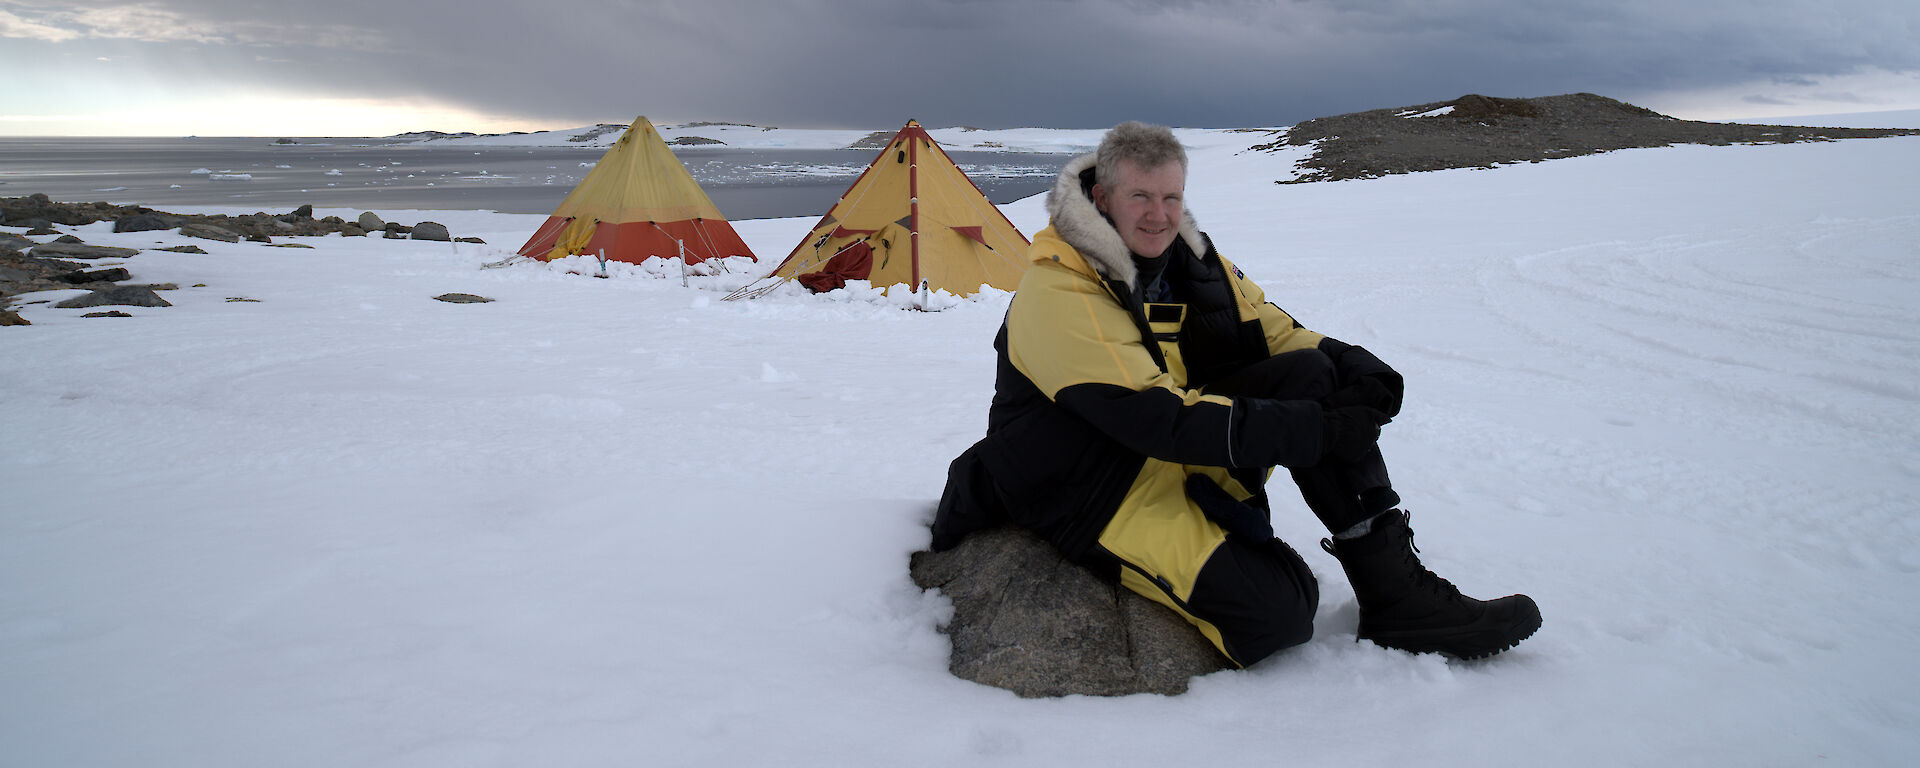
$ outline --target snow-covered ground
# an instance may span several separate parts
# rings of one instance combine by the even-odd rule
[[[592,279],[536,264],[481,270],[517,247],[541,216],[380,211],[390,221],[438,220],[491,246],[321,237],[307,250],[199,241],[207,256],[148,251],[126,261],[138,281],[178,283],[171,306],[110,320],[29,304],[31,326],[0,328],[0,766],[1178,765],[1907,765],[1920,750],[1920,438],[1920,176],[1920,137],[1812,144],[1635,150],[1528,165],[1289,186],[1291,156],[1240,153],[1227,141],[1194,150],[1189,203],[1221,248],[1305,324],[1370,348],[1407,375],[1408,407],[1382,439],[1429,564],[1473,595],[1532,594],[1547,619],[1538,636],[1488,662],[1456,663],[1355,643],[1352,595],[1304,508],[1282,503],[1276,526],[1317,569],[1325,594],[1314,640],[1248,669],[1202,676],[1185,696],[1024,700],[947,674],[944,598],[915,589],[906,574],[952,457],[982,433],[1004,293],[923,314],[864,296],[719,300],[750,276]],[[814,219],[736,222],[770,269]],[[148,247],[180,237],[80,227],[89,243]],[[1045,223],[1039,199],[1005,207],[1029,236]],[[494,304],[433,302],[443,292],[481,293]]]

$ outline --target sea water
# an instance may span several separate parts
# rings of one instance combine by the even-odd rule
[[[282,212],[309,203],[317,208],[490,210],[507,213],[550,213],[604,154],[604,148],[462,146],[383,139],[297,139],[285,144],[269,138],[196,138],[0,137],[0,198],[45,193],[57,201],[131,203],[158,209],[211,206]],[[723,213],[733,219],[823,215],[875,157],[871,150],[675,148],[675,153]],[[952,157],[993,202],[1006,203],[1045,191],[1070,155],[951,151]]]

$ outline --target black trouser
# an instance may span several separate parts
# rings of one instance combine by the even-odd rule
[[[1289,470],[1307,505],[1331,532],[1341,532],[1399,504],[1399,496],[1392,489],[1384,459],[1377,445],[1358,461],[1348,462],[1329,455],[1314,466]],[[1340,382],[1332,359],[1315,348],[1274,356],[1250,365],[1205,387],[1206,393],[1290,400],[1318,400],[1339,389],[1345,382]],[[1248,489],[1261,488],[1264,470],[1234,472]]]
[[[1112,558],[1113,566],[1142,576],[1127,586],[1184,613],[1190,621],[1217,631],[1216,643],[1227,656],[1243,666],[1311,638],[1318,599],[1317,581],[1303,559],[1263,524],[1270,511],[1262,489],[1267,468],[1243,468],[1228,472],[1255,496],[1243,505],[1204,478],[1196,490],[1194,475],[1188,475],[1185,496],[1227,534],[1208,554],[1184,600],[1162,575],[1179,561],[1158,548],[1161,540],[1132,532],[1136,518],[1128,517],[1128,532],[1109,541],[1117,521],[1110,523],[1094,553],[1095,559]],[[1399,500],[1391,489],[1384,461],[1377,447],[1358,461],[1327,460],[1291,472],[1308,506],[1332,532],[1341,531],[1393,506]],[[1304,350],[1264,359],[1205,387],[1207,393],[1294,400],[1318,400],[1340,388],[1336,367],[1329,356],[1317,350]],[[1171,522],[1166,532],[1175,534],[1188,529]],[[1246,515],[1259,516],[1261,524],[1245,523]],[[1144,472],[1162,471],[1150,462]],[[1122,515],[1140,514],[1123,507]]]

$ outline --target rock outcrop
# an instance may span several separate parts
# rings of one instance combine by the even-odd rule
[[[1512,100],[1471,94],[1449,101],[1318,118],[1289,128],[1276,141],[1253,148],[1259,150],[1314,145],[1314,155],[1298,164],[1302,174],[1282,184],[1366,178],[1414,172],[1540,161],[1625,149],[1687,144],[1785,143],[1920,134],[1920,129],[1864,129],[1736,124],[1679,120],[1644,108],[1589,93]]]
[[[445,242],[451,242],[451,236],[446,226],[437,222],[423,221],[414,225],[410,233],[411,239]]]
[[[77,203],[52,201],[44,192],[18,198],[0,198],[0,221],[7,226],[22,226],[44,231],[55,225],[78,226],[103,221],[114,221],[116,232],[153,231],[178,228],[186,235],[230,242],[248,241],[271,242],[272,237],[333,235],[358,236],[377,231],[391,232],[397,226],[403,237],[412,227],[382,221],[372,213],[363,213],[357,221],[348,221],[336,216],[314,219],[311,205],[303,205],[291,212],[280,214],[261,212],[236,216],[168,213],[140,206],[111,204],[104,202]]]
[[[9,226],[56,222],[70,227],[106,220],[115,221],[115,233],[178,230],[179,235],[229,243],[252,241],[279,247],[311,248],[303,243],[272,243],[272,236],[341,234],[356,237],[366,233],[357,222],[346,222],[336,217],[313,219],[311,205],[278,215],[263,213],[234,217],[167,213],[134,206],[116,206],[105,203],[67,203],[52,201],[45,193],[16,198],[0,198],[0,220]],[[5,310],[16,294],[59,289],[85,288],[93,292],[54,305],[63,308],[119,305],[163,307],[172,305],[154,292],[171,285],[115,285],[133,277],[127,268],[109,265],[91,269],[83,260],[132,258],[140,249],[88,244],[70,233],[45,243],[11,232],[0,232],[0,310]],[[383,222],[368,212],[359,218],[390,238],[453,241],[445,225],[426,221],[414,226]],[[193,245],[176,245],[155,250],[206,255],[206,249]],[[5,325],[23,325],[29,322],[9,310]],[[29,233],[60,234],[54,229],[37,229]],[[459,238],[457,242],[482,242],[477,238]]]
[[[1010,690],[1023,697],[1184,693],[1192,677],[1232,666],[1192,625],[1171,611],[1064,559],[1051,545],[1020,528],[1003,527],[974,532],[952,551],[914,553],[909,570],[916,585],[940,590],[954,602],[954,617],[944,629],[953,642],[949,668],[958,677]]]
[[[159,296],[151,286],[130,285],[128,286],[117,286],[93,292],[53,304],[57,308],[81,308],[105,306],[168,307],[173,305]]]
[[[90,245],[82,243],[62,242],[51,242],[33,246],[27,251],[34,256],[41,258],[70,258],[87,259],[120,258],[130,257],[139,253],[138,249]]]

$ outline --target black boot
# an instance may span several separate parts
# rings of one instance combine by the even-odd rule
[[[1491,656],[1510,648],[1533,634],[1542,624],[1536,603],[1526,595],[1514,595],[1486,602],[1463,596],[1455,586],[1426,569],[1417,558],[1407,513],[1396,509],[1378,516],[1368,534],[1347,540],[1324,539],[1321,546],[1340,561],[1354,588],[1360,608],[1359,637],[1383,646],[1417,653],[1436,652],[1463,659]]]

